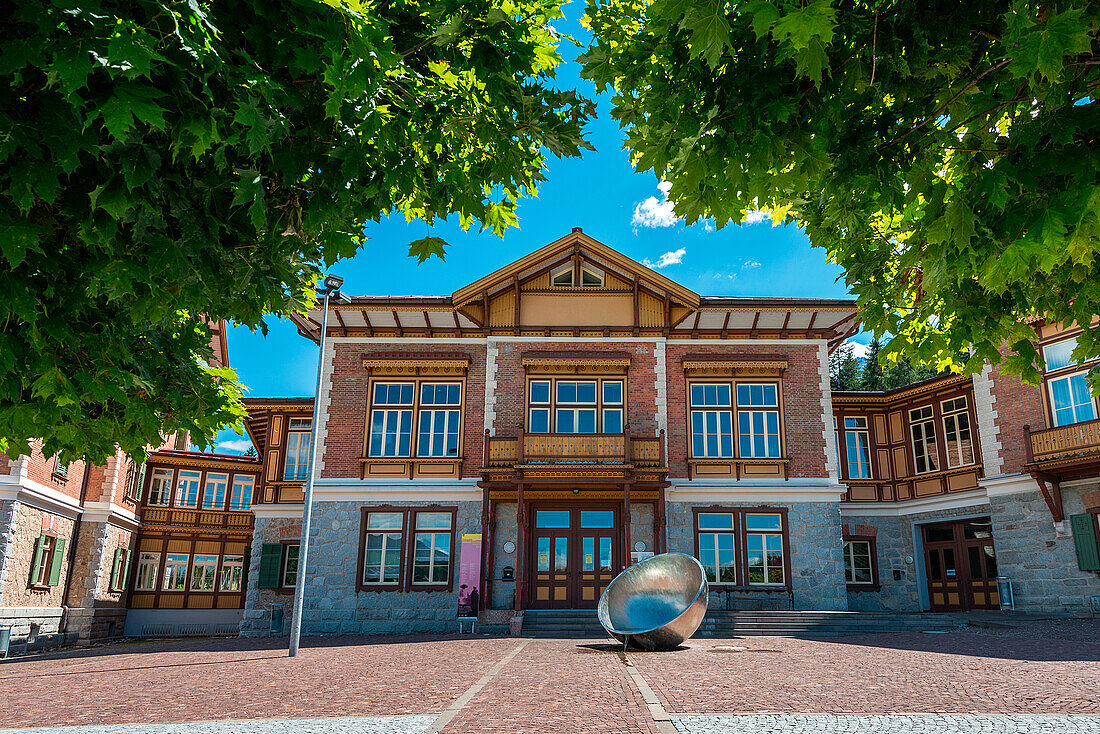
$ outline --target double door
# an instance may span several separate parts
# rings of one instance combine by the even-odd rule
[[[971,609],[999,609],[999,597],[996,583],[997,569],[995,549],[989,520],[979,519],[923,526],[926,571],[931,611],[963,611]]]
[[[530,568],[530,597],[528,606],[537,609],[579,609],[595,607],[603,591],[614,577],[620,566],[619,510],[615,507],[571,507],[534,505],[532,509]]]

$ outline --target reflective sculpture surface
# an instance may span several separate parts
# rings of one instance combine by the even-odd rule
[[[647,650],[669,650],[678,646],[698,629],[705,616],[708,600],[708,586],[703,567],[693,556],[675,553],[667,553],[652,557],[630,566],[611,581],[600,599],[597,612],[601,624],[614,638]]]

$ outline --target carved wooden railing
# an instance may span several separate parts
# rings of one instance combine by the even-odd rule
[[[145,507],[141,518],[144,525],[153,525],[217,529],[243,529],[252,527],[254,518],[251,512],[225,511],[218,511],[195,509]]]
[[[485,444],[485,464],[487,468],[509,466],[528,463],[545,464],[570,464],[585,463],[608,464],[631,464],[641,467],[661,467],[665,465],[663,445],[663,430],[660,437],[633,437],[629,433],[611,434],[526,434],[522,430],[517,437],[491,437],[486,431]]]
[[[1029,452],[1029,464],[1081,456],[1100,455],[1100,420],[1093,420],[1065,426],[1032,432],[1029,426],[1025,426],[1025,444]]]

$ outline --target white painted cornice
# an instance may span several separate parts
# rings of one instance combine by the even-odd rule
[[[82,511],[80,504],[77,500],[55,489],[27,477],[25,469],[16,474],[0,475],[0,500],[12,500],[74,520]]]
[[[141,524],[140,518],[136,514],[125,508],[109,502],[97,502],[93,503],[85,503],[83,520],[87,522],[106,522],[130,530],[138,530]]]

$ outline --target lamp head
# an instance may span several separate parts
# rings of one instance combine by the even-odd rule
[[[344,280],[341,276],[330,274],[324,278],[323,285],[324,289],[331,291],[339,289],[342,285]]]

